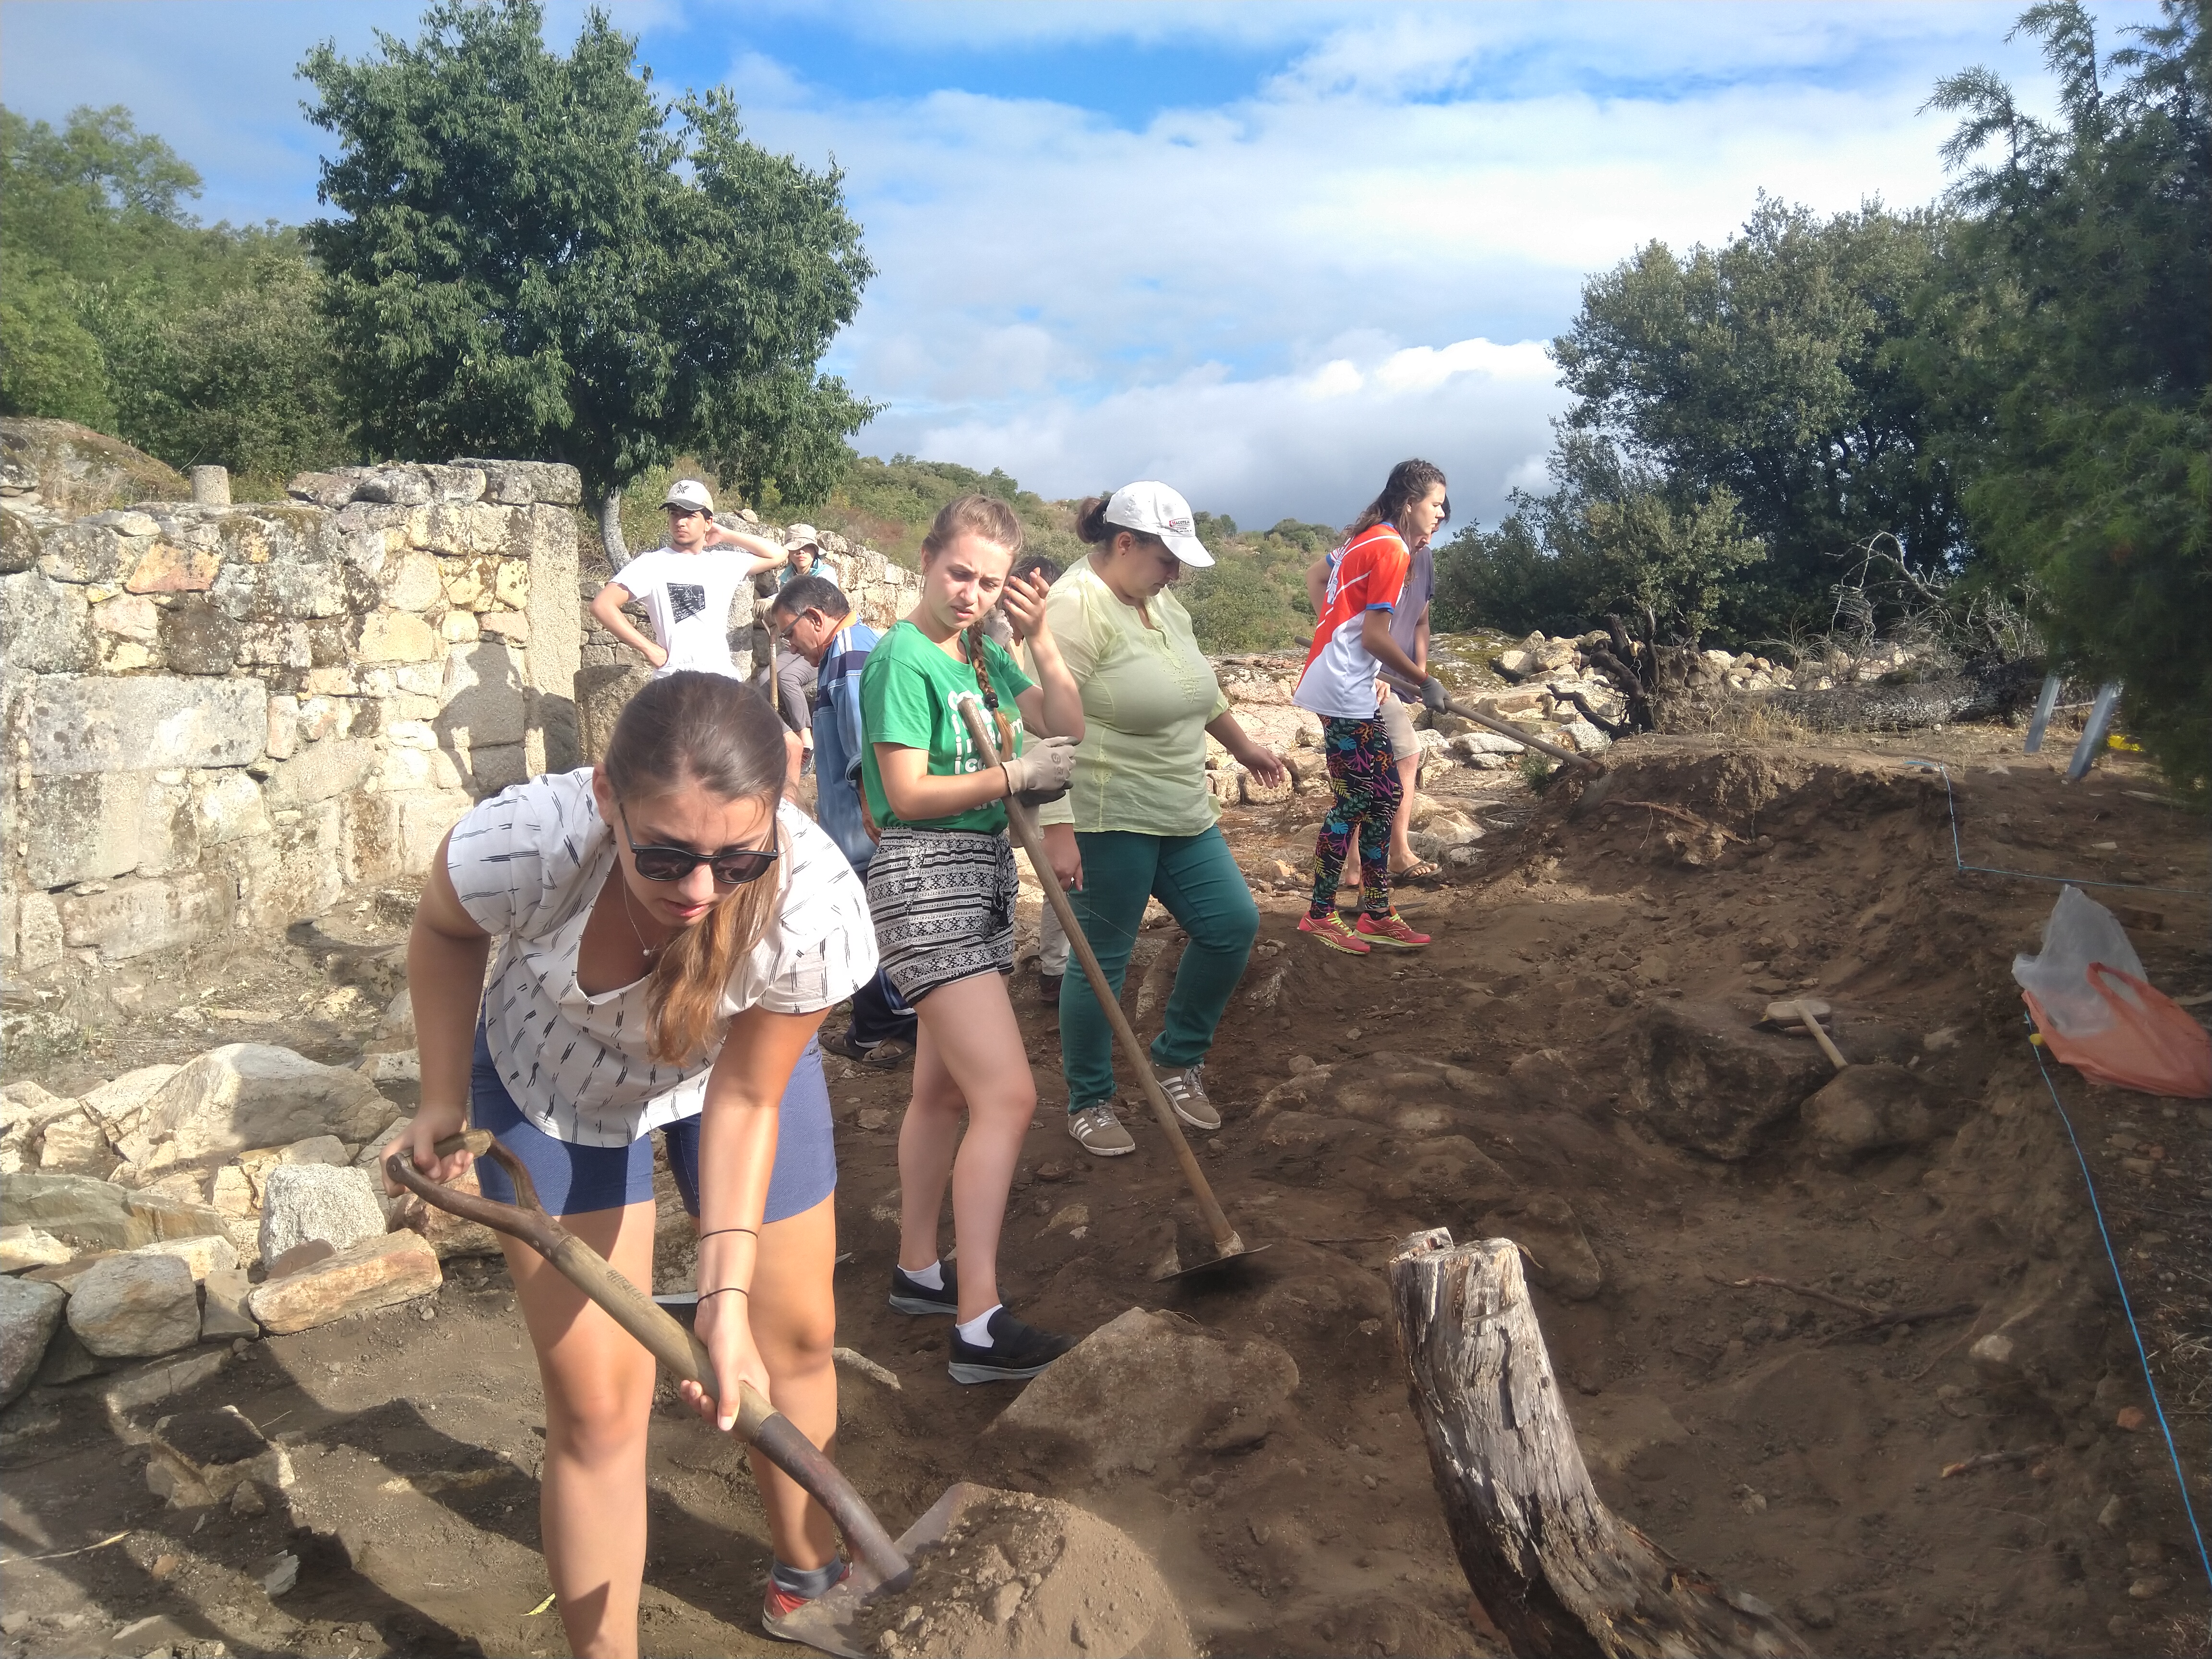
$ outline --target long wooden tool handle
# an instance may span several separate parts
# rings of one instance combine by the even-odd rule
[[[1485,726],[1536,750],[1566,763],[1602,771],[1602,765],[1589,756],[1580,755],[1528,734],[1524,728],[1454,699],[1446,698],[1447,711]]]
[[[452,1190],[431,1181],[416,1168],[405,1146],[394,1148],[384,1164],[393,1181],[434,1206],[523,1241],[548,1261],[647,1350],[673,1376],[713,1391],[712,1359],[698,1338],[539,1206],[526,1168],[485,1132],[472,1131],[441,1139],[434,1149],[442,1157],[461,1150],[493,1158],[508,1175],[527,1207]],[[741,1382],[735,1430],[824,1507],[857,1554],[886,1583],[902,1586],[912,1571],[910,1565],[843,1473],[758,1391]]]
[[[1150,1057],[1127,1021],[1048,860],[1031,809],[1010,796],[1005,803],[1016,838],[1028,854],[1046,896],[1124,1054],[1135,1072],[1149,1104],[1166,1134],[1218,1251],[1224,1256],[1241,1254],[1245,1247],[1217,1201],[1152,1066]],[[979,701],[963,696],[957,705],[978,751],[991,766],[1001,763]]]
[[[1828,1036],[1810,1008],[1801,1000],[1794,1006],[1826,1056],[1838,1072],[1845,1069],[1848,1063]]]

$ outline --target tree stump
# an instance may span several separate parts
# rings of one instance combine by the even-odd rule
[[[1516,1244],[1506,1238],[1455,1247],[1448,1230],[1434,1229],[1407,1237],[1387,1267],[1399,1342],[1455,1552],[1473,1592],[1516,1655],[1555,1659],[1689,1659],[1692,1656],[1796,1656],[1811,1651],[1767,1606],[1679,1564],[1638,1528],[1613,1516],[1592,1487],[1528,1295]]]

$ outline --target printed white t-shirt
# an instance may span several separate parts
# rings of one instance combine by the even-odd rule
[[[727,644],[731,608],[737,592],[750,580],[746,561],[737,551],[712,550],[691,555],[664,546],[639,555],[614,574],[613,581],[647,605],[656,641],[668,652],[668,661],[656,671],[656,677],[690,669],[738,676]]]
[[[520,1112],[545,1133],[575,1145],[626,1146],[657,1127],[699,1114],[714,1053],[685,1067],[655,1060],[649,1053],[647,978],[604,994],[585,994],[576,981],[577,950],[593,902],[615,863],[614,830],[598,812],[588,768],[532,778],[477,805],[452,831],[447,869],[464,908],[501,944],[482,1006],[489,1054]],[[809,1013],[836,1005],[872,978],[878,963],[875,933],[864,888],[834,841],[787,801],[777,814],[782,856],[766,879],[781,883],[776,913],[763,938],[732,975],[721,1003],[725,1018],[757,1006],[781,1013]]]

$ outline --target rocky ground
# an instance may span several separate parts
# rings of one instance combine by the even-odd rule
[[[1053,1016],[1015,981],[1043,1101],[1015,1191],[1004,1278],[1024,1313],[1095,1340],[1026,1391],[951,1384],[940,1324],[901,1319],[881,1301],[895,1236],[895,1136],[905,1080],[831,1066],[840,1127],[842,1463],[896,1530],[961,1478],[1068,1501],[1115,1524],[1152,1554],[1203,1650],[1218,1654],[1495,1653],[1451,1555],[1393,1345],[1379,1268],[1397,1237],[1436,1224],[1528,1247],[1539,1313],[1599,1491],[1674,1555],[1777,1606],[1819,1652],[2182,1654],[2205,1650],[2208,1594],[2071,1149],[2025,1037],[2009,959],[2034,947],[2055,888],[1955,872],[1942,779],[1907,757],[1948,763],[1967,861],[2197,891],[2112,894],[2153,982],[2200,1010],[2210,995],[2204,828],[2124,761],[2071,787],[1994,728],[1786,748],[1705,738],[1639,738],[1611,750],[1606,779],[1531,795],[1514,769],[1438,765],[1425,784],[1447,878],[1402,902],[1437,944],[1409,958],[1332,957],[1295,933],[1317,798],[1255,804],[1224,820],[1261,897],[1263,938],[1208,1073],[1227,1121],[1200,1155],[1244,1237],[1273,1247],[1231,1274],[1159,1285],[1147,1273],[1182,1199],[1174,1160],[1139,1110],[1134,1157],[1093,1161],[1064,1135]],[[326,1324],[47,1376],[0,1413],[0,1633],[9,1653],[552,1653],[562,1646],[535,1545],[540,1402],[503,1267],[450,1239],[434,1288]],[[386,1019],[406,896],[362,895],[275,951],[181,966],[88,1035],[53,1014],[9,1071],[70,1102],[141,1066],[180,1064],[223,1040],[280,1044],[319,1062],[358,1064],[395,1114],[409,1102],[404,1038]],[[2212,1108],[2095,1087],[2052,1069],[2094,1174],[2200,1516],[2210,1514]],[[670,1405],[656,1418],[644,1644],[653,1654],[767,1652],[755,1621],[766,1535],[738,1449]],[[1851,1071],[1835,1077],[1807,1040],[1752,1029],[1774,996],[1823,997]],[[1164,923],[1139,940],[1127,1001],[1141,1030],[1154,1023],[1179,945]],[[681,1288],[690,1266],[672,1192],[660,1287]],[[267,1205],[224,1237],[243,1261],[258,1248]],[[157,1185],[167,1139],[124,1146]],[[277,1168],[234,1161],[258,1201]],[[937,1651],[920,1614],[896,1643]]]

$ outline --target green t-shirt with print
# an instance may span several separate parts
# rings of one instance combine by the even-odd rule
[[[984,765],[953,700],[962,696],[980,696],[981,689],[972,668],[939,647],[911,623],[902,620],[888,632],[869,654],[861,677],[860,696],[865,735],[863,782],[870,811],[878,825],[997,833],[1006,828],[1007,817],[1003,799],[995,799],[954,816],[909,823],[892,812],[884,793],[875,745],[885,743],[924,750],[929,775],[948,776],[977,773]],[[982,658],[1000,710],[1013,728],[1012,754],[1020,753],[1023,732],[1016,698],[1034,684],[1004,648],[986,638],[981,642]]]

